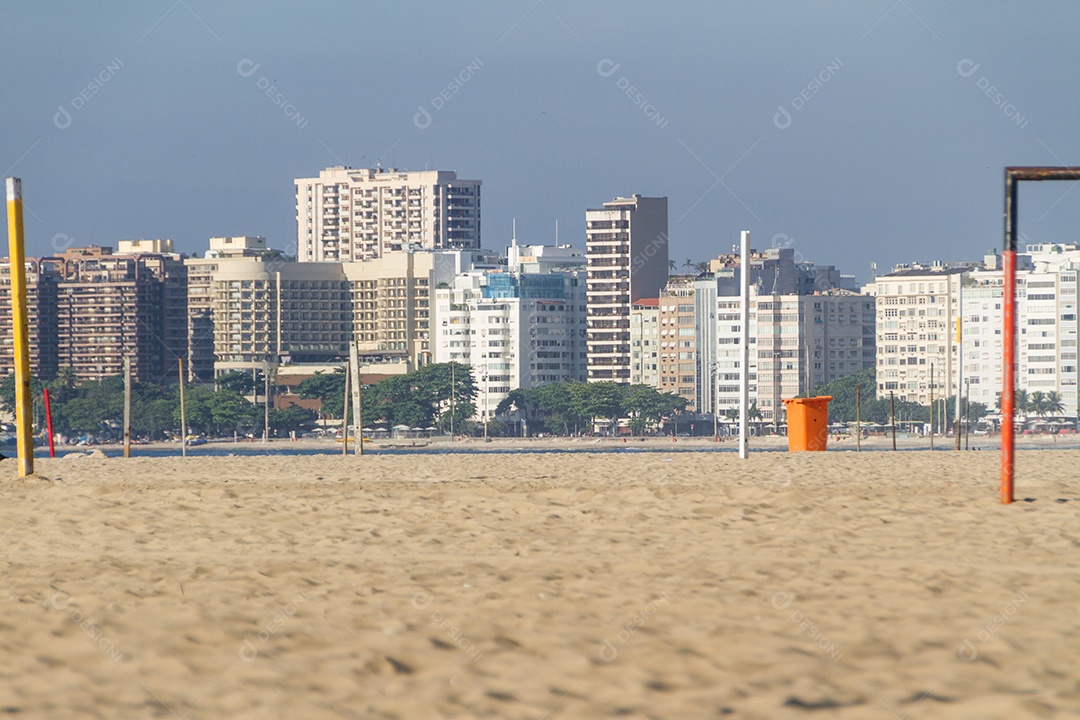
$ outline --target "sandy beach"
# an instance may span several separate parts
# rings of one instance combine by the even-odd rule
[[[1019,453],[1016,505],[997,504],[998,453],[758,453],[745,460],[713,453],[207,458],[37,460],[38,477],[17,480],[14,460],[2,461],[6,482],[0,514],[0,546],[5,560],[0,668],[0,707],[13,716],[37,718],[898,718],[1059,718],[1080,716],[1080,488],[1076,484],[1079,451],[1045,449]]]

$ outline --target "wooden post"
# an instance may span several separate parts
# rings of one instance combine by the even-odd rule
[[[896,432],[895,417],[894,394],[891,390],[890,395],[890,422],[892,438],[892,448],[894,452],[896,449]]]
[[[24,230],[20,178],[9,177],[6,181],[7,214],[11,286],[15,388],[15,409],[17,432],[17,450],[20,478],[34,474],[33,455],[32,410],[29,340],[24,245]]]
[[[342,436],[343,444],[343,455],[348,456],[348,429],[350,385],[350,368],[347,362],[345,370],[345,383],[343,401]]]
[[[182,453],[182,457],[186,457],[186,419],[185,406],[183,361],[182,358],[178,358],[179,367],[178,371],[180,384],[179,389],[180,413],[181,417]]]
[[[350,355],[349,360],[350,374],[353,379],[351,393],[351,397],[353,405],[353,421],[358,433],[357,438],[355,438],[354,453],[358,455],[363,455],[362,404],[362,386],[360,381],[358,348],[355,341],[350,344]]]
[[[48,437],[49,451],[49,457],[54,459],[55,455],[52,418],[51,415],[51,406],[49,390],[46,387],[43,391],[43,397]]]
[[[970,395],[970,378],[965,379],[965,430],[964,449],[969,450],[969,444],[971,420]]]
[[[857,383],[856,388],[856,446],[857,452],[861,451],[861,389],[860,384]]]
[[[131,448],[131,435],[130,431],[131,423],[131,376],[130,357],[124,357],[124,409],[123,432],[123,454],[124,458],[130,458]]]
[[[935,368],[933,363],[931,363],[930,374],[930,450],[934,449],[934,377]]]
[[[264,444],[268,444],[269,438],[269,420],[270,400],[269,365],[264,363]]]

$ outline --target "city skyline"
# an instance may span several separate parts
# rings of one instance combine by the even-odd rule
[[[705,259],[730,250],[742,228],[752,231],[758,249],[781,245],[869,280],[870,269],[940,256],[974,260],[1000,243],[1003,165],[1073,165],[1080,149],[1069,125],[1075,100],[1058,90],[1062,53],[1080,9],[1062,2],[1037,6],[888,2],[808,8],[792,3],[777,9],[687,3],[679,13],[644,4],[472,3],[451,7],[318,6],[317,11],[242,3],[226,7],[188,0],[106,11],[76,4],[4,7],[0,51],[10,71],[0,81],[10,112],[0,147],[1,169],[24,179],[28,254],[41,256],[76,245],[110,245],[123,238],[170,237],[181,252],[195,252],[211,235],[264,235],[274,247],[291,247],[296,236],[294,180],[333,165],[451,170],[484,183],[484,247],[507,246],[515,217],[522,242],[552,243],[558,220],[561,242],[585,248],[584,210],[602,199],[633,193],[670,198],[671,257]],[[1020,228],[1027,242],[1074,242],[1080,214],[1067,184],[1025,188]]]

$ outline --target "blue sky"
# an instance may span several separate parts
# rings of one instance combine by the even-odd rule
[[[182,251],[199,252],[212,234],[260,234],[281,249],[295,246],[293,179],[332,165],[451,169],[483,182],[483,244],[497,250],[507,244],[515,217],[521,242],[552,242],[557,218],[562,242],[584,245],[584,209],[629,193],[669,196],[671,258],[701,260],[728,249],[747,228],[758,248],[781,242],[867,280],[872,262],[976,258],[1002,242],[1002,168],[1006,165],[1080,165],[1074,51],[1080,4],[1069,2],[654,2],[542,0],[454,2],[212,2],[205,0],[136,2],[4,3],[0,12],[0,92],[4,105],[0,171],[23,178],[29,254],[46,254],[70,244],[112,244],[123,238],[170,237]],[[1080,199],[1071,182],[1022,185],[1020,228],[1029,242],[1076,242]]]

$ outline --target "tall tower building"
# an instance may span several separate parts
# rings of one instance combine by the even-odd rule
[[[468,249],[480,247],[480,180],[459,180],[453,171],[428,171],[406,172],[393,169],[353,169],[337,165],[321,171],[318,177],[296,179],[297,239],[297,259],[302,262],[350,262],[382,257],[386,252],[414,247],[426,249]]]
[[[636,194],[628,198],[616,198],[599,208],[586,210],[586,235],[588,330],[588,380],[630,383],[631,374],[630,315],[634,302],[642,298],[657,298],[667,281],[668,270],[667,197],[647,198]]]

